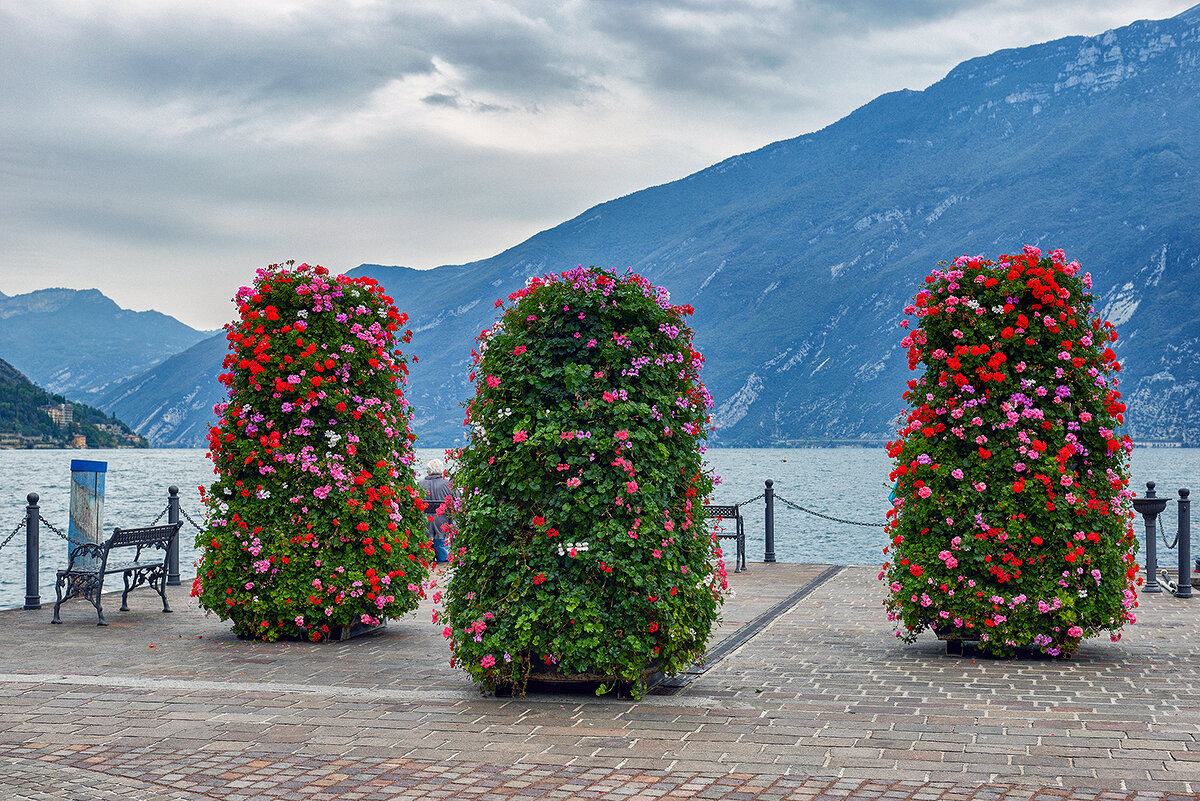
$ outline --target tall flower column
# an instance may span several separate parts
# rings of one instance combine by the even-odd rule
[[[414,482],[410,414],[402,393],[408,365],[396,345],[410,341],[405,319],[374,281],[330,275],[324,267],[288,263],[259,270],[254,285],[240,289],[235,298],[241,319],[225,326],[230,346],[221,380],[229,389],[229,399],[215,407],[220,422],[210,430],[210,454],[217,478],[204,497],[209,526],[196,540],[202,554],[194,591],[203,607],[230,621],[237,635],[272,640],[282,636],[325,639],[355,624],[373,625],[416,608],[432,551],[424,535],[423,505]]]
[[[931,274],[907,311],[920,325],[904,338],[911,368],[924,370],[904,394],[909,406],[898,441],[889,445],[897,496],[889,515],[890,559],[880,576],[890,584],[889,614],[899,625],[898,635],[910,641],[927,627],[948,638],[977,640],[984,650],[1004,656],[1026,646],[1054,655],[1070,655],[1084,639],[1106,630],[1116,640],[1124,623],[1135,621],[1136,544],[1127,486],[1130,439],[1117,433],[1125,408],[1116,387],[1120,367],[1109,344],[1118,338],[1113,326],[1095,313],[1090,295],[1091,279],[1057,249],[1047,259],[1034,247],[993,261],[963,257]]]
[[[480,334],[474,376],[476,394],[466,407],[470,443],[458,455],[457,483],[462,500],[455,543],[457,568],[447,594],[446,629],[457,662],[485,687],[508,685],[522,691],[531,675],[546,674],[641,682],[648,670],[679,671],[703,654],[725,585],[724,569],[701,503],[713,485],[701,462],[711,400],[699,378],[702,357],[692,349],[692,334],[684,319],[691,309],[670,304],[666,291],[633,274],[618,276],[592,267],[536,279],[511,296],[496,325]]]

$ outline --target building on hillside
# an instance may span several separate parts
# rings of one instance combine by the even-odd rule
[[[73,406],[69,402],[55,405],[40,408],[44,412],[61,428],[67,428],[73,423]]]
[[[79,433],[73,436],[72,441],[72,446],[76,448],[87,448],[87,439],[85,434]]]

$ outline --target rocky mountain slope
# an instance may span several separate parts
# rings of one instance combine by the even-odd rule
[[[365,264],[352,273],[378,278],[411,317],[417,363],[409,385],[417,432],[426,446],[448,445],[459,437],[473,336],[493,321],[493,303],[535,275],[587,263],[637,271],[670,288],[675,302],[694,305],[697,343],[708,359],[704,378],[717,402],[715,443],[729,445],[882,441],[891,435],[907,371],[897,326],[905,305],[931,266],[964,253],[997,256],[1028,244],[1063,249],[1093,274],[1100,307],[1120,329],[1129,432],[1137,439],[1176,439],[1199,445],[1200,295],[1189,290],[1200,274],[1200,8],[1199,6],[1169,20],[1136,23],[1095,37],[1073,37],[966,61],[929,89],[886,94],[823,130],[740,155],[681,180],[601,204],[488,260],[425,271]],[[148,432],[151,408],[175,409],[180,395],[201,391],[192,381],[174,390],[166,381],[108,395],[105,406],[126,415],[133,398],[157,390],[163,395],[130,418]],[[200,428],[192,422],[185,437],[168,424],[156,429],[161,442],[201,444]],[[208,374],[219,373],[220,356],[193,348]]]

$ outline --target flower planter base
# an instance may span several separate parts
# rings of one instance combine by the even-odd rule
[[[635,683],[597,674],[563,674],[548,671],[529,675],[524,694],[573,695],[585,694],[594,696],[602,685],[607,687],[607,693],[615,693],[616,697],[622,699],[634,698],[633,691]],[[667,678],[666,674],[654,668],[646,671],[643,675],[644,689],[643,694],[659,684]],[[511,698],[517,695],[513,684],[498,684],[495,690],[495,697]]]
[[[331,630],[329,637],[329,641],[343,641],[381,631],[387,629],[387,622],[386,619],[377,624],[366,624],[359,622]]]
[[[937,638],[945,643],[946,654],[950,656],[962,656],[964,652],[964,644],[971,644],[981,655],[988,656],[986,652],[979,649],[979,639],[975,637],[963,637],[956,633],[941,633],[934,631]],[[1057,657],[1053,657],[1032,646],[1018,646],[1016,650],[1016,658],[1041,659],[1064,659],[1069,658],[1070,654],[1061,654]]]
[[[962,656],[964,639],[956,636],[945,635],[937,634],[938,639],[945,642],[946,654],[953,656]],[[977,643],[977,638],[970,638],[966,641]]]

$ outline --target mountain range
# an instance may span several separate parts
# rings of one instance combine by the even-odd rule
[[[0,295],[0,356],[47,390],[91,403],[109,388],[135,376],[212,334],[194,330],[175,319],[156,311],[137,312],[123,309],[96,289],[78,290],[57,288],[40,290],[17,296]]]
[[[674,302],[693,305],[697,347],[706,355],[705,380],[716,401],[714,444],[878,443],[890,437],[908,372],[898,326],[904,307],[932,266],[962,254],[996,256],[1029,245],[1063,249],[1094,275],[1098,307],[1121,331],[1122,389],[1129,407],[1126,429],[1137,440],[1165,439],[1200,445],[1200,296],[1189,289],[1200,274],[1200,5],[1166,21],[1143,21],[1093,37],[1072,37],[968,60],[926,90],[888,93],[819,131],[736,156],[688,177],[601,204],[490,259],[426,271],[366,264],[350,272],[378,279],[412,319],[414,364],[408,393],[415,409],[414,428],[426,446],[448,445],[459,438],[473,337],[494,320],[493,302],[523,285],[528,277],[588,263],[640,273],[671,290]],[[219,334],[123,380],[93,381],[85,390],[159,444],[201,445],[215,399],[225,338]]]

